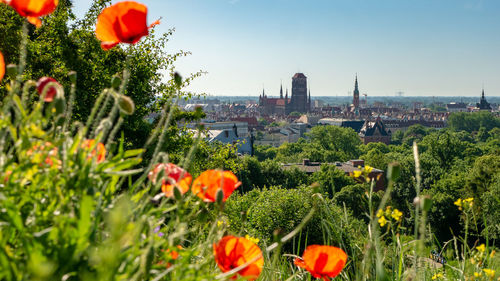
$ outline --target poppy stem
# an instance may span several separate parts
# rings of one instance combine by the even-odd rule
[[[22,29],[22,33],[20,46],[19,57],[18,72],[16,80],[17,84],[17,85],[21,85],[22,80],[22,76],[26,65],[27,52],[28,34],[28,22],[25,18],[23,21]]]

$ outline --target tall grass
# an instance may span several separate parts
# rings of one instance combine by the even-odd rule
[[[175,188],[174,198],[165,198],[160,191],[161,183],[154,184],[146,177],[155,164],[169,161],[169,156],[162,149],[176,102],[165,105],[158,125],[142,149],[124,150],[123,139],[116,141],[125,115],[133,113],[134,103],[124,95],[129,73],[126,68],[98,97],[85,124],[70,122],[76,85],[76,74],[68,72],[68,79],[72,82],[68,101],[60,87],[54,85],[59,93],[53,103],[45,103],[34,89],[35,82],[22,80],[27,48],[25,38],[21,45],[21,55],[19,66],[10,68],[9,94],[2,103],[0,123],[0,169],[1,173],[0,202],[0,280],[226,280],[245,265],[222,274],[214,263],[212,245],[229,232],[225,219],[224,202],[206,203],[191,193],[183,195]],[[347,242],[342,238],[350,235],[344,232],[350,222],[348,210],[344,207],[342,217],[335,223],[328,219],[337,215],[321,194],[314,194],[316,204],[290,233],[276,232],[273,242],[260,242],[265,260],[265,266],[259,280],[312,280],[311,275],[295,266],[292,260],[302,253],[304,246],[300,241],[308,241],[307,232],[302,232],[315,213],[321,213],[320,225],[324,244],[335,243],[350,254],[347,266],[336,279],[342,280],[494,280],[499,275],[488,270],[499,269],[500,262],[488,244],[471,246],[468,235],[470,225],[475,223],[474,209],[462,204],[465,223],[465,236],[445,244],[442,248],[454,246],[454,251],[441,251],[449,260],[444,266],[428,258],[430,249],[437,247],[428,228],[427,215],[433,199],[420,195],[421,174],[418,155],[418,146],[414,143],[414,151],[416,171],[413,236],[405,235],[404,226],[397,218],[397,212],[387,207],[394,182],[399,175],[399,167],[396,163],[389,167],[387,188],[378,206],[373,199],[375,181],[370,182],[367,237]],[[139,167],[146,148],[152,143],[156,143],[151,161]],[[189,150],[181,164],[188,170],[196,145]],[[98,158],[99,143],[103,143],[107,152],[103,161]],[[294,243],[293,253],[283,253],[284,243]],[[90,138],[96,141],[89,147],[81,146]],[[180,90],[180,77],[176,77],[175,92]],[[173,259],[171,251],[179,251],[179,258]]]

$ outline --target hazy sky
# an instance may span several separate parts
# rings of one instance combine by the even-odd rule
[[[162,23],[157,27],[160,32],[172,27],[177,28],[167,48],[173,52],[180,49],[193,52],[192,55],[177,62],[178,69],[183,75],[203,69],[209,73],[191,84],[190,90],[216,95],[259,95],[264,85],[267,95],[278,95],[281,80],[284,88],[291,88],[291,78],[295,72],[303,72],[308,78],[312,96],[342,96],[353,90],[355,73],[358,73],[361,93],[372,95],[392,95],[401,90],[408,96],[423,95],[448,95],[465,96],[480,95],[483,83],[487,96],[500,96],[500,0],[143,0],[149,8],[149,22],[162,17]],[[76,1],[78,15],[89,5],[90,0]]]

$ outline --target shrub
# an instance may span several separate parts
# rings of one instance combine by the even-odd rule
[[[331,201],[320,196],[314,195],[314,189],[310,187],[300,187],[296,189],[285,189],[273,187],[260,190],[254,189],[246,194],[232,197],[226,202],[225,213],[228,218],[231,230],[237,233],[242,232],[255,236],[267,243],[274,241],[274,235],[276,230],[284,234],[289,233],[303,220],[312,208],[316,209],[313,217],[307,224],[295,241],[285,245],[285,251],[295,253],[300,249],[304,249],[304,245],[313,244],[328,244],[340,246],[351,254],[355,251],[352,246],[361,227],[360,222],[354,219]]]

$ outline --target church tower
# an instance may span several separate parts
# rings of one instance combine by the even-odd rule
[[[307,77],[302,73],[296,73],[292,78],[292,90],[290,106],[289,106],[287,114],[295,111],[305,113],[309,111],[308,105],[307,92]]]
[[[355,109],[358,109],[359,107],[359,93],[358,84],[357,75],[356,73],[355,83],[355,87],[353,93],[353,105]]]

